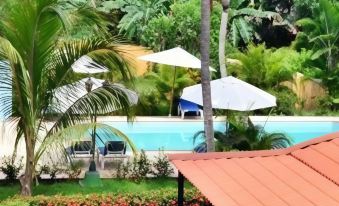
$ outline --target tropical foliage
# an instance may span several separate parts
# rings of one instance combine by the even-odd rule
[[[306,70],[311,59],[311,52],[303,51],[299,53],[293,50],[288,48],[272,49],[268,49],[262,44],[257,46],[250,43],[245,51],[241,52],[233,53],[231,56],[235,59],[239,60],[239,63],[234,64],[230,65],[230,71],[238,75],[242,79],[249,83],[262,88],[266,89],[271,88],[278,85],[281,81],[287,80],[291,78],[293,73],[301,70],[301,68]]]
[[[10,120],[13,124],[17,134],[16,142],[23,138],[26,146],[26,153],[25,174],[22,179],[22,194],[31,195],[32,182],[38,161],[48,146],[61,145],[64,138],[69,137],[69,130],[76,131],[72,136],[78,137],[94,124],[85,124],[90,114],[94,114],[94,109],[103,113],[120,109],[129,115],[130,100],[122,85],[107,84],[91,91],[76,101],[64,112],[59,111],[53,116],[54,124],[50,127],[46,127],[46,120],[51,116],[48,112],[53,103],[53,108],[61,108],[60,105],[65,105],[64,101],[52,101],[57,88],[75,80],[71,67],[74,61],[85,55],[112,70],[119,70],[126,81],[132,77],[127,64],[116,47],[117,43],[114,38],[92,37],[85,36],[80,39],[74,39],[66,33],[71,30],[79,23],[93,25],[94,21],[86,21],[96,15],[95,11],[85,5],[81,7],[71,5],[66,8],[67,2],[52,0],[35,0],[17,1],[8,0],[4,6],[5,8],[1,14],[0,27],[0,57],[3,61],[0,65],[1,84],[12,88],[13,96],[13,113]],[[5,103],[5,111],[10,111],[12,106],[7,96],[1,96],[1,101]],[[66,95],[71,98],[76,96],[76,90],[71,85]],[[105,29],[98,24],[97,28]],[[71,11],[67,8],[72,7]]]
[[[226,124],[226,132],[215,131],[214,137],[216,140],[216,151],[223,151],[238,150],[242,151],[257,150],[278,149],[285,148],[292,145],[292,140],[282,133],[266,133],[262,126],[254,126],[251,122],[247,122],[240,118],[240,120],[233,116],[228,116],[228,121]],[[198,152],[206,152],[206,145],[204,136],[203,132],[197,132],[194,136],[194,145],[197,142],[201,142],[195,146],[194,150]]]
[[[199,56],[199,51],[200,45],[199,41],[201,13],[200,10],[200,0],[191,0],[189,1],[178,1],[171,6],[170,15],[164,15],[151,19],[144,32],[141,39],[142,44],[151,48],[156,51],[172,48],[176,46],[180,46],[191,53],[195,55]],[[221,8],[220,4],[214,3],[211,15],[211,53],[212,65],[216,65],[218,56],[218,40]]]
[[[325,0],[320,0],[320,5],[317,11],[318,14],[316,18],[307,18],[301,19],[296,22],[298,26],[300,26],[302,30],[298,35],[297,42],[298,40],[302,41],[303,37],[307,37],[303,39],[307,41],[309,49],[310,47],[313,51],[312,59],[315,60],[322,58],[326,59],[326,66],[328,71],[333,70],[336,66],[339,55],[339,26],[339,3],[335,4]]]
[[[178,68],[174,69],[173,67],[164,65],[159,65],[151,71],[147,73],[143,76],[136,79],[135,84],[136,91],[140,94],[140,102],[137,109],[137,115],[168,115],[169,108],[172,92],[172,86],[173,88],[173,97],[175,102],[179,98],[183,88],[191,85],[195,82],[193,79],[196,75],[196,71],[190,70],[183,68]],[[173,78],[175,74],[176,78],[173,85]],[[176,113],[174,109],[172,113]],[[174,104],[175,106],[178,104]]]
[[[259,3],[255,1],[238,0],[230,1],[229,15],[229,19],[228,23],[230,26],[229,38],[233,45],[233,46],[237,47],[239,44],[239,42],[246,45],[254,41],[261,42],[262,38],[259,33],[258,28],[263,27],[266,19],[272,25],[287,26],[285,27],[292,26],[286,21],[282,18],[279,13],[274,12],[270,11],[264,11]]]
[[[127,38],[135,40],[140,40],[140,37],[148,23],[152,18],[162,14],[168,14],[169,7],[172,2],[171,0],[142,0],[138,1],[132,0],[109,0],[111,1],[106,1],[102,4],[107,8],[120,10],[123,14],[123,16],[119,22],[118,27],[120,29],[120,33],[126,36]]]

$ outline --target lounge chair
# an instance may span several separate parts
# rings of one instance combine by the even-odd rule
[[[105,159],[111,158],[112,159],[123,159],[128,157],[128,155],[126,155],[126,142],[124,141],[109,141],[105,143],[105,147],[99,148],[99,149],[101,156],[101,169],[104,169],[105,161]]]
[[[72,158],[74,159],[81,160],[79,159],[89,161],[93,156],[92,145],[92,141],[88,141],[81,141],[73,142],[71,146],[65,149],[68,155],[68,158]],[[99,159],[97,155],[97,160],[99,163]],[[70,159],[68,160],[71,161]],[[98,152],[97,150],[96,152]]]
[[[182,99],[180,99],[178,107],[178,116],[181,115],[181,118],[184,119],[185,113],[188,112],[196,112],[196,115],[199,115],[199,113],[202,119],[203,115],[203,112],[199,107],[198,105],[192,102]]]
[[[91,148],[92,146],[92,141],[77,141],[79,142],[75,142],[70,148],[71,148],[71,154],[75,156],[82,155],[89,155],[93,154],[93,152]]]

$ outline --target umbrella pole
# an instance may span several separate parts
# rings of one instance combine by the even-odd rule
[[[167,116],[171,117],[172,109],[173,105],[174,91],[174,87],[176,76],[176,69],[178,68],[174,67],[174,73],[172,85],[171,96],[170,102],[169,115]]]

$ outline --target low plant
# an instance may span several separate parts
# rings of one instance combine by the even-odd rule
[[[115,172],[115,177],[120,179],[124,179],[129,177],[130,173],[131,162],[129,161],[125,162],[127,163],[121,162],[119,163],[117,167],[116,174]]]
[[[152,167],[153,169],[152,174],[157,177],[167,177],[174,173],[174,171],[167,157],[164,153],[163,150],[159,150],[159,154],[158,155],[155,159],[156,160],[152,163]]]
[[[50,169],[49,172],[50,178],[51,180],[55,180],[56,179],[56,175],[59,173],[62,173],[63,169],[58,166],[60,165],[56,164],[52,164],[52,166],[48,169]]]
[[[138,182],[139,181],[144,180],[148,175],[152,173],[151,166],[152,166],[151,162],[146,155],[144,150],[142,150],[141,153],[135,156],[132,161],[130,178]]]
[[[277,114],[278,115],[287,115],[292,116],[296,113],[295,104],[297,103],[298,99],[295,93],[291,90],[287,88],[282,86],[279,86],[275,88],[272,90],[268,91],[277,98],[277,107],[274,108],[273,113]]]
[[[82,161],[74,161],[72,162],[71,162],[69,166],[68,166],[66,170],[65,168],[65,172],[69,177],[70,179],[74,179],[78,178],[79,174],[80,175],[83,165],[84,167],[84,162]]]
[[[15,161],[15,157],[6,156],[2,158],[2,163],[0,167],[0,171],[5,174],[5,179],[11,183],[14,182],[17,178],[20,171],[23,167],[23,162],[22,164],[23,158],[22,156],[16,163]]]
[[[46,174],[49,175],[51,180],[55,180],[58,173],[61,173],[65,170],[63,169],[57,164],[54,163],[50,165],[45,165],[41,166],[39,170],[36,173],[39,179],[43,179],[41,177],[42,174]]]
[[[133,180],[137,182],[143,180],[149,176],[153,175],[161,178],[170,176],[174,171],[170,164],[170,163],[163,151],[159,150],[158,156],[156,156],[154,161],[151,161],[146,155],[144,151],[134,157],[132,161],[122,162],[118,165],[114,176],[121,179],[128,178]]]
[[[163,206],[178,205],[177,198],[177,189],[171,189],[169,190],[160,190],[152,192],[135,193],[119,194],[105,194],[99,195],[97,194],[91,195],[57,196],[38,196],[26,198],[20,197],[18,196],[6,201],[1,203],[1,205],[6,206],[13,206],[12,202],[17,202],[19,206],[21,202],[31,206],[64,206],[79,205],[102,206],[141,206],[139,205],[148,206]],[[207,199],[199,192],[195,189],[185,189],[185,198],[184,205],[189,206],[211,206]]]

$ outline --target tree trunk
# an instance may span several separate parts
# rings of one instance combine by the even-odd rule
[[[225,10],[223,5],[223,11],[222,11],[220,27],[219,36],[219,61],[220,71],[221,77],[226,77],[227,75],[227,71],[225,61],[225,45],[227,32],[227,28],[228,14],[227,7]]]
[[[21,187],[21,195],[27,196],[31,196],[32,195],[32,191],[33,177],[35,168],[34,163],[34,145],[33,140],[25,135],[27,137],[25,138],[26,144],[26,156],[25,173],[18,179],[20,179]]]
[[[207,146],[207,152],[211,152],[214,151],[214,143],[213,126],[211,96],[210,78],[209,63],[209,57],[210,35],[210,13],[211,5],[210,1],[206,0],[201,0],[201,33],[200,42],[201,64],[201,80],[203,100],[204,120],[204,127]]]

